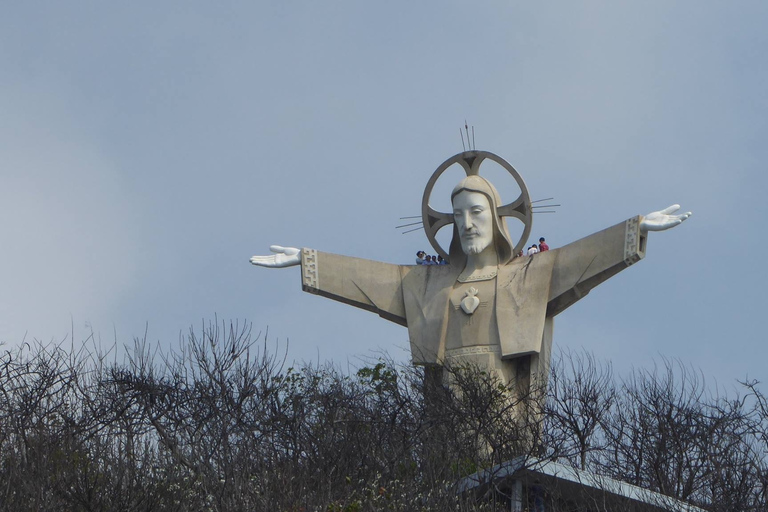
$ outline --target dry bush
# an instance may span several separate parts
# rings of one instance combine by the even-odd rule
[[[0,510],[191,510],[242,511],[495,510],[505,506],[502,500],[456,496],[456,480],[522,454],[530,454],[640,485],[715,511],[766,510],[766,450],[768,446],[768,402],[755,382],[744,383],[744,396],[728,397],[709,394],[701,375],[667,361],[654,371],[639,371],[617,381],[608,366],[583,353],[564,353],[555,362],[545,403],[540,389],[523,398],[481,368],[449,368],[451,388],[442,387],[443,369],[402,366],[383,356],[366,362],[357,370],[343,371],[331,365],[286,366],[285,361],[268,350],[266,336],[252,334],[249,326],[214,322],[189,332],[178,351],[163,353],[143,340],[137,340],[123,363],[108,362],[102,353],[53,344],[27,345],[0,355]]]

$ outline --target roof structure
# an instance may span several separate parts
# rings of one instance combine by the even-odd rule
[[[520,456],[486,470],[482,470],[459,481],[457,485],[457,493],[493,494],[505,496],[511,501],[511,510],[552,510],[545,503],[567,505],[567,510],[635,512],[646,511],[704,512],[704,510],[671,497],[646,489],[587,471],[581,470],[552,461],[544,461],[528,456]]]

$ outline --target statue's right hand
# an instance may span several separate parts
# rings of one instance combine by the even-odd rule
[[[277,245],[270,246],[270,251],[276,254],[268,256],[254,256],[250,258],[250,262],[255,265],[273,268],[279,268],[293,266],[300,264],[301,260],[300,249],[291,247],[284,247]]]

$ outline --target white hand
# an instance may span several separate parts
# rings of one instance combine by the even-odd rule
[[[250,258],[250,262],[255,265],[272,268],[280,268],[298,265],[301,262],[300,249],[291,247],[284,247],[276,245],[272,245],[269,250],[276,254],[269,256],[254,256]]]
[[[640,230],[645,233],[649,231],[660,231],[672,228],[678,225],[690,217],[692,213],[688,212],[678,215],[670,215],[680,209],[680,205],[674,204],[660,211],[656,211],[648,214],[643,218],[640,224]]]

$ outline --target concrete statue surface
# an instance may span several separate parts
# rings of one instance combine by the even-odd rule
[[[391,264],[322,252],[313,249],[271,246],[272,255],[251,257],[251,264],[267,267],[284,267],[301,265],[303,290],[370,311],[408,328],[413,363],[425,365],[479,364],[493,370],[505,381],[528,387],[533,374],[547,376],[555,316],[585,296],[591,289],[645,257],[648,232],[673,228],[691,216],[690,212],[677,215],[678,205],[627,220],[564,246],[530,256],[515,257],[524,248],[531,230],[533,207],[524,183],[515,169],[500,157],[484,151],[468,151],[448,159],[433,174],[427,185],[422,203],[422,219],[427,237],[437,252],[449,261],[448,265],[423,266]],[[460,165],[467,176],[456,185],[451,195],[452,212],[437,212],[429,204],[432,188],[442,173],[451,165]],[[486,159],[498,163],[515,179],[522,193],[513,201],[504,205],[494,185],[480,175],[480,166]],[[453,237],[447,253],[434,238],[439,229],[453,223]],[[504,217],[515,218],[524,225],[520,240],[512,240]]]

